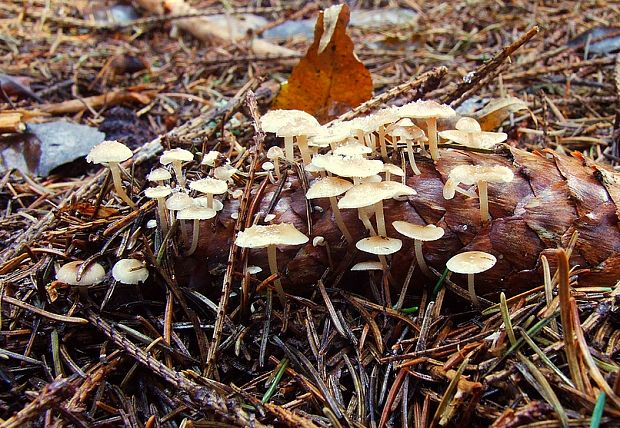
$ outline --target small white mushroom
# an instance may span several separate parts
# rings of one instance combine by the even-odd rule
[[[352,236],[345,223],[341,213],[338,207],[338,203],[336,197],[344,193],[354,185],[351,182],[337,177],[325,177],[314,182],[306,194],[307,199],[325,198],[329,199],[335,222],[349,244],[352,244],[353,240]]]
[[[490,269],[494,266],[497,260],[494,256],[488,253],[480,251],[468,251],[456,255],[449,259],[446,266],[451,272],[462,274],[466,274],[468,277],[468,292],[475,307],[479,307],[480,304],[475,291],[474,282],[474,275]]]
[[[114,279],[122,283],[127,284],[134,285],[145,282],[149,275],[149,271],[146,267],[144,262],[133,258],[128,258],[126,259],[122,259],[116,262],[112,270],[112,275]]]
[[[92,263],[83,271],[80,280],[77,279],[77,275],[80,268],[84,262],[80,260],[67,263],[60,267],[56,273],[56,279],[63,283],[76,286],[86,286],[99,284],[105,278],[106,272],[102,265],[98,263]]]
[[[507,138],[507,134],[502,132],[492,132],[482,131],[480,125],[475,119],[467,117],[462,117],[455,125],[456,130],[448,130],[439,132],[440,137],[457,143],[464,146],[474,148],[488,149],[506,140]]]
[[[122,183],[120,163],[132,157],[133,153],[126,145],[114,140],[105,141],[92,148],[86,158],[87,162],[98,164],[107,164],[112,175],[114,187],[120,198],[132,208],[135,209],[136,205],[129,197],[123,188]]]
[[[440,239],[444,234],[444,229],[431,224],[423,226],[403,221],[396,221],[392,223],[397,232],[414,240],[414,253],[418,264],[423,273],[428,277],[432,277],[432,274],[424,258],[422,246],[422,242],[427,241],[434,241]]]
[[[165,165],[172,164],[173,169],[175,173],[177,181],[180,187],[184,189],[186,182],[182,169],[183,162],[188,162],[193,160],[194,158],[193,154],[189,151],[181,148],[177,148],[165,151],[160,157],[160,164]]]
[[[236,237],[235,244],[240,247],[247,248],[267,248],[269,267],[272,275],[278,273],[277,258],[277,245],[301,245],[306,243],[310,240],[307,236],[297,230],[292,224],[282,223],[283,224],[261,225],[254,225],[240,232]],[[281,282],[278,278],[274,283],[278,295],[283,306],[286,304],[286,296],[282,286]]]
[[[421,101],[419,100],[414,102],[406,104],[399,108],[398,112],[401,117],[407,117],[415,119],[421,119],[426,121],[427,129],[427,134],[429,141],[429,151],[433,160],[437,160],[439,157],[437,133],[437,119],[447,119],[453,117],[456,113],[450,106],[442,104],[429,100]]]
[[[194,253],[197,247],[200,230],[199,225],[201,220],[207,220],[213,218],[217,214],[215,210],[208,208],[193,205],[178,212],[177,217],[182,220],[193,220],[193,225],[192,242],[190,248],[185,255],[188,256]]]
[[[227,192],[228,188],[227,182],[225,181],[210,177],[205,178],[191,182],[189,186],[192,190],[205,194],[209,201],[208,208],[214,208],[213,202],[214,200],[213,196],[216,194],[219,195]]]
[[[166,198],[170,195],[172,191],[170,187],[166,186],[158,186],[145,189],[145,196],[149,198],[157,200],[158,208],[158,214],[161,226],[162,231],[162,235],[166,235],[168,230],[167,217],[168,217],[165,202]]]

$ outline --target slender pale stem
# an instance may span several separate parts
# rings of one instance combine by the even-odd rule
[[[478,308],[480,307],[480,303],[476,294],[474,284],[474,274],[468,274],[468,292],[471,300],[474,306],[474,307]]]
[[[408,158],[413,172],[417,175],[421,175],[421,171],[418,168],[415,159],[413,149],[413,144],[412,140],[407,139],[406,141]]]
[[[385,220],[383,209],[383,203],[384,202],[380,201],[375,204],[374,203],[376,221],[377,225],[377,233],[379,236],[386,237],[387,235],[386,229]]]
[[[353,243],[353,239],[351,234],[346,225],[339,209],[337,205],[337,201],[336,197],[331,197],[329,198],[332,211],[334,215],[334,218],[338,227],[342,233],[349,244]]]
[[[424,275],[430,278],[434,277],[433,276],[424,258],[422,246],[422,241],[415,238],[414,243],[414,252],[417,263]]]
[[[162,231],[162,236],[166,235],[168,230],[168,226],[167,221],[168,221],[167,216],[165,204],[165,198],[157,198],[158,208],[159,223]]]
[[[432,160],[438,160],[439,156],[437,137],[437,118],[427,118],[427,131],[429,142],[429,148]]]
[[[284,137],[285,147],[285,157],[290,163],[294,162],[294,153],[293,136],[286,136]]]
[[[185,188],[186,182],[185,178],[183,174],[182,165],[182,161],[178,160],[176,160],[172,162],[172,166],[175,173],[176,178],[180,188]]]
[[[214,199],[214,195],[211,193],[207,193],[207,204],[208,208],[209,208],[213,209]]]
[[[198,237],[200,232],[199,223],[200,222],[198,219],[194,219],[193,222],[192,240],[190,248],[186,254],[184,255],[189,256],[193,254],[197,248],[198,242]]]
[[[271,274],[278,274],[277,257],[277,249],[275,245],[269,245],[267,249],[268,253],[268,262]],[[273,282],[280,300],[283,307],[285,307],[286,303],[286,296],[281,283],[280,279],[277,279]]]
[[[488,197],[487,182],[482,181],[478,181],[477,184],[479,197],[480,207],[480,214],[483,225],[484,224],[491,220],[490,219],[488,204]]]
[[[186,221],[184,219],[180,219],[182,220],[179,220],[181,230],[182,238],[184,245],[187,245],[189,241],[189,235],[188,233]]]
[[[309,165],[311,162],[311,154],[310,150],[308,146],[307,137],[303,135],[299,136],[297,136],[297,142],[302,158],[304,165]]]
[[[385,126],[381,125],[378,130],[378,134],[380,147],[381,155],[385,162],[386,160],[387,162],[388,158],[387,149],[385,135],[386,137]]]
[[[122,183],[120,166],[115,162],[110,162],[109,167],[112,175],[114,188],[119,197],[133,209],[136,209],[136,205],[134,203],[129,197],[122,187]]]
[[[376,236],[376,233],[372,225],[364,208],[359,208],[358,211],[358,216],[366,228],[369,232],[371,236]]]
[[[276,157],[274,160],[274,165],[277,179],[280,180],[281,178],[281,173],[280,169],[279,158]]]

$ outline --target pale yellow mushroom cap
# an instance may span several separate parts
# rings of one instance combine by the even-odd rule
[[[455,273],[464,274],[475,274],[483,272],[493,267],[497,261],[495,257],[488,253],[480,251],[470,251],[458,254],[449,259],[446,265],[449,270]]]
[[[371,148],[356,141],[350,141],[337,147],[333,152],[334,155],[347,156],[358,156],[368,154],[372,152]]]
[[[396,165],[389,163],[383,164],[383,168],[382,172],[386,173],[387,172],[393,175],[401,177],[404,176],[404,172],[401,168]]]
[[[462,117],[456,124],[454,130],[448,130],[439,132],[439,136],[447,140],[453,141],[459,144],[467,147],[487,149],[491,148],[497,144],[504,142],[507,138],[507,134],[502,132],[491,132],[481,131],[481,128],[479,124],[475,119],[467,117]]]
[[[245,248],[264,248],[273,245],[300,245],[308,242],[309,238],[294,227],[294,225],[287,223],[267,225],[254,225],[240,232],[237,236],[235,243],[237,246]]]
[[[312,164],[329,172],[344,177],[358,177],[362,178],[377,174],[381,172],[383,167],[383,162],[379,160],[371,160],[359,157],[328,155],[317,155],[313,157]]]
[[[420,100],[403,105],[398,109],[398,114],[402,117],[416,118],[417,119],[438,118],[446,119],[454,116],[456,113],[450,106],[438,103],[436,101],[428,100]]]
[[[155,187],[152,187],[145,189],[144,193],[146,197],[153,199],[165,198],[165,197],[169,196],[172,192],[171,188],[168,186],[159,186]]]
[[[77,261],[69,262],[60,267],[56,273],[56,279],[63,283],[71,285],[84,285],[82,286],[94,285],[102,282],[106,275],[104,267],[98,263],[92,263],[87,267],[82,274],[80,281],[77,280],[77,271],[84,262],[80,260]]]
[[[378,255],[389,255],[399,251],[402,247],[402,240],[380,236],[374,236],[372,237],[364,238],[356,243],[356,247],[361,251]]]
[[[184,220],[207,220],[213,218],[217,214],[215,210],[210,208],[204,207],[197,205],[193,205],[181,210],[177,214],[177,218]]]
[[[212,167],[214,167],[216,162],[218,158],[221,154],[219,151],[215,151],[213,150],[205,154],[201,162],[201,165],[206,165]]]
[[[160,164],[167,165],[171,163],[176,161],[187,162],[192,161],[194,158],[193,154],[189,151],[181,148],[177,148],[165,151],[160,157]]]
[[[104,141],[92,148],[86,158],[88,162],[97,164],[114,162],[112,163],[120,163],[132,157],[133,153],[127,146],[115,140],[110,140],[108,141]]]
[[[467,185],[471,185],[475,184],[479,181],[483,181],[491,183],[507,183],[512,181],[514,177],[513,171],[509,168],[505,166],[499,165],[486,166],[480,165],[458,165],[450,171],[449,176],[450,178],[458,183],[462,183]]]
[[[260,118],[260,123],[261,129],[265,132],[270,132],[282,137],[287,136],[292,136],[305,135],[310,136],[318,133],[321,125],[313,116],[303,111],[297,110],[271,110]]]
[[[228,185],[226,181],[225,181],[210,177],[194,181],[189,184],[190,189],[194,190],[198,192],[210,194],[221,194],[225,193],[228,189]]]
[[[443,228],[430,224],[423,226],[403,221],[394,221],[392,224],[396,231],[403,235],[416,240],[425,241],[434,241],[439,239],[443,236],[445,232]]]
[[[145,282],[149,275],[149,272],[144,263],[136,259],[130,258],[126,259],[122,259],[115,263],[112,270],[112,275],[114,279],[122,283],[134,285],[142,282]]]
[[[213,174],[215,178],[221,180],[226,181],[232,178],[232,176],[238,173],[238,169],[237,169],[232,166],[228,164],[218,167],[213,170]]]
[[[153,170],[146,177],[148,181],[155,182],[168,180],[172,177],[169,171],[164,168],[157,168]]]
[[[197,197],[192,199],[194,205],[201,207],[204,207],[209,208],[209,201],[207,197]],[[213,199],[213,205],[212,209],[218,212],[222,210],[224,206],[222,202],[221,201],[217,199]]]
[[[329,128],[321,127],[320,131],[309,140],[309,145],[319,147],[326,147],[331,144],[343,142],[349,138],[351,134],[349,126],[343,126],[338,124],[334,126]]]
[[[166,201],[166,208],[172,211],[179,211],[186,208],[190,207],[193,203],[192,198],[187,194],[182,192],[178,192],[172,194]]]
[[[400,117],[398,113],[398,108],[394,107],[390,107],[379,110],[371,115],[369,117],[370,122],[374,125],[376,129],[383,125],[390,124],[398,121]]]
[[[275,146],[271,146],[268,150],[266,154],[266,157],[271,160],[273,160],[286,157],[285,156],[284,152],[281,147]]]
[[[361,271],[382,270],[383,268],[381,262],[377,261],[364,261],[358,263],[351,267],[350,271]]]
[[[355,186],[346,192],[344,196],[338,203],[338,207],[342,209],[351,208],[359,208],[372,205],[382,200],[402,196],[416,195],[415,190],[401,183],[393,181],[378,182],[380,183],[366,182]]]
[[[327,177],[315,180],[305,195],[307,199],[334,197],[344,193],[348,190],[353,187],[352,183],[346,180],[336,177]]]

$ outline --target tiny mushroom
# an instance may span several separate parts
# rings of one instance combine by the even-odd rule
[[[479,301],[475,292],[474,281],[474,275],[491,269],[495,264],[497,260],[492,254],[480,251],[468,251],[456,255],[449,259],[446,266],[451,272],[468,275],[468,292],[474,306],[478,307],[480,306]]]
[[[221,155],[222,154],[218,151],[213,150],[208,152],[203,156],[202,162],[201,160],[201,165],[205,165],[211,167],[216,167],[217,162]]]
[[[271,146],[267,152],[266,157],[274,163],[275,170],[277,179],[280,180],[281,178],[280,163],[280,159],[284,157],[284,152],[280,147],[276,146]]]
[[[160,163],[164,165],[172,164],[172,166],[176,176],[176,178],[180,187],[185,187],[186,180],[183,174],[182,167],[183,162],[188,162],[193,160],[194,158],[193,154],[189,151],[181,148],[176,148],[169,150],[165,151],[160,157]]]
[[[107,164],[111,173],[115,190],[119,197],[132,208],[136,208],[135,204],[129,197],[123,188],[122,183],[120,163],[127,160],[132,157],[133,153],[126,145],[114,140],[104,141],[92,148],[86,158],[87,162],[98,164]]]
[[[388,265],[385,256],[390,255],[398,251],[402,248],[402,241],[398,239],[381,236],[370,236],[372,237],[364,238],[356,243],[356,247],[361,251],[376,255],[378,256],[385,271],[388,271]]]
[[[159,185],[164,185],[166,180],[170,180],[172,176],[169,171],[164,168],[156,168],[149,173],[146,177],[148,181],[153,182]]]
[[[468,185],[476,184],[479,196],[481,220],[483,224],[489,222],[490,218],[488,206],[488,194],[487,187],[488,183],[508,183],[512,181],[514,177],[512,170],[506,166],[498,165],[487,166],[473,165],[458,165],[450,171],[449,177],[444,186],[443,195],[445,199],[453,199],[457,186],[461,183]]]
[[[358,208],[370,206],[374,206],[377,225],[377,234],[383,237],[387,236],[383,208],[383,200],[403,196],[417,195],[415,190],[410,187],[394,181],[385,181],[377,183],[369,182],[365,182],[355,186],[346,192],[344,196],[338,203],[338,208]]]
[[[174,223],[176,217],[175,212],[177,212],[187,208],[193,205],[193,201],[191,197],[186,193],[182,191],[177,191],[168,198],[165,203],[166,207],[171,213],[171,219],[170,224]],[[184,242],[188,242],[188,234],[185,225],[185,221],[181,219],[181,231],[183,238]]]
[[[145,263],[139,260],[132,258],[125,259],[121,259],[114,264],[112,271],[112,275],[115,280],[125,284],[135,285],[136,284],[145,282],[149,275],[149,270],[145,267]]]
[[[418,175],[422,174],[417,166],[413,150],[413,142],[416,138],[416,133],[409,130],[407,127],[398,126],[391,129],[390,133],[395,142],[397,137],[401,143],[403,140],[406,144],[406,150],[410,165],[414,174]]]
[[[385,163],[387,164],[384,164],[382,172],[385,173],[385,181],[391,181],[391,176],[393,175],[399,177],[404,177],[404,170],[396,165],[389,163]]]
[[[363,271],[382,270],[383,268],[382,263],[378,261],[374,261],[370,260],[371,261],[365,261],[357,263],[351,267],[350,271]]]
[[[60,267],[56,273],[56,279],[63,283],[76,286],[82,286],[95,285],[103,281],[106,274],[105,269],[98,263],[92,263],[88,265],[86,269],[84,269],[79,280],[77,276],[80,268],[84,262],[80,260],[67,263]]]
[[[275,133],[278,137],[284,137],[285,143],[285,156],[288,161],[294,162],[294,150],[293,139],[296,139],[304,164],[309,164],[311,161],[310,151],[308,147],[308,137],[316,135],[319,131],[321,126],[317,120],[311,115],[303,111],[297,110],[272,110],[261,117],[260,124],[263,131]]]
[[[207,220],[213,218],[217,214],[216,211],[211,208],[202,207],[195,205],[193,205],[178,212],[177,218],[183,220],[193,220],[193,228],[192,241],[189,251],[184,255],[188,256],[194,253],[197,247],[200,230],[199,226],[200,220]]]
[[[396,231],[405,236],[414,239],[414,253],[418,264],[423,273],[428,277],[432,277],[432,274],[426,263],[423,253],[422,242],[425,241],[434,241],[440,239],[444,234],[444,229],[431,224],[423,226],[403,221],[394,221],[392,224]]]
[[[336,197],[348,191],[353,185],[351,182],[337,177],[326,177],[321,179],[317,179],[310,187],[306,194],[306,199],[325,198],[329,198],[331,208],[334,216],[335,222],[349,244],[353,242],[352,236],[345,224],[340,211],[338,207],[338,203]]]
[[[189,186],[192,190],[202,193],[206,194],[209,202],[208,208],[214,208],[213,201],[213,197],[215,194],[219,195],[227,192],[228,188],[227,182],[225,181],[210,177],[205,178],[191,182]]]
[[[437,119],[447,119],[453,117],[456,113],[450,106],[442,104],[429,100],[422,101],[418,100],[404,105],[397,110],[401,117],[407,117],[415,119],[422,119],[426,121],[427,127],[427,133],[429,141],[429,148],[432,160],[437,160],[439,156],[437,134]]]
[[[457,143],[467,147],[482,149],[489,149],[507,139],[507,134],[502,132],[492,132],[482,131],[480,125],[475,119],[467,117],[463,117],[456,122],[454,130],[447,130],[439,132],[440,137]]]
[[[395,122],[399,119],[399,116],[396,108],[390,107],[376,111],[371,117],[371,121],[373,125],[376,129],[378,135],[381,155],[385,162],[387,160],[387,148],[386,141],[387,129],[387,125],[391,124]]]
[[[166,234],[168,229],[167,220],[167,212],[165,203],[166,199],[172,192],[171,187],[159,185],[161,186],[147,188],[144,193],[146,197],[157,200],[158,208],[158,213],[161,226],[162,230],[162,235]]]
[[[325,169],[327,171],[340,177],[353,178],[354,184],[360,183],[362,177],[363,178],[379,174],[383,168],[383,162],[379,160],[372,160],[360,157],[352,156],[324,155],[318,155],[313,158],[312,163],[316,167]]]
[[[267,248],[269,266],[271,274],[274,275],[278,273],[277,258],[277,245],[301,245],[308,242],[309,238],[294,227],[294,225],[287,223],[264,225],[254,225],[240,232],[235,241],[236,245],[243,248]],[[286,297],[280,279],[273,281],[283,307],[286,302]]]

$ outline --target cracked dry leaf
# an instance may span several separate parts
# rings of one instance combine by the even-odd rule
[[[353,108],[372,97],[372,80],[369,72],[353,52],[353,42],[345,31],[351,14],[347,5],[331,6],[319,15],[315,28],[314,41],[305,56],[294,69],[287,83],[282,88],[273,105],[273,109],[295,109],[305,111],[315,116],[322,124]]]

